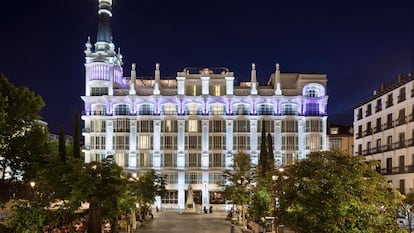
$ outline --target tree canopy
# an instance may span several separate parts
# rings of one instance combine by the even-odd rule
[[[401,202],[401,194],[387,186],[383,177],[372,169],[376,163],[367,161],[361,157],[351,157],[332,151],[311,153],[307,159],[285,168],[284,176],[287,179],[280,179],[277,188],[280,204],[281,215],[283,222],[291,227],[297,232],[301,233],[340,232],[368,232],[373,233],[378,232],[398,232],[402,231],[396,223],[395,219],[398,208]]]
[[[40,122],[40,112],[44,105],[42,98],[31,91],[26,87],[15,87],[4,75],[0,74],[0,159],[0,190],[2,190],[2,197],[8,193],[4,193],[10,190],[10,186],[13,182],[26,181],[32,179],[37,169],[42,163],[42,157],[47,151],[46,143],[48,138],[47,127]]]

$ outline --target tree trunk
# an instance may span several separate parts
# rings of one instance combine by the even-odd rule
[[[90,201],[89,214],[89,218],[87,226],[88,232],[89,233],[101,233],[102,231],[102,222],[101,215],[100,206],[95,196],[93,196]],[[112,225],[111,228],[112,230]]]

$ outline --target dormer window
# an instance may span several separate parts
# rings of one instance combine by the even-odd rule
[[[325,95],[325,89],[321,84],[315,83],[309,83],[304,86],[302,94],[307,97],[314,98],[321,97]]]

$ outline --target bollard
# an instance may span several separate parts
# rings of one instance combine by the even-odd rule
[[[234,224],[231,225],[231,229],[230,233],[235,233],[235,228]]]

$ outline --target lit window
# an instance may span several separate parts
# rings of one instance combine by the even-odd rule
[[[198,121],[196,120],[189,120],[188,123],[188,132],[197,132],[198,126]]]

